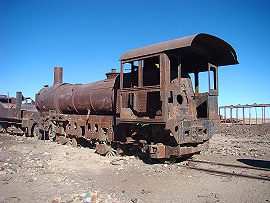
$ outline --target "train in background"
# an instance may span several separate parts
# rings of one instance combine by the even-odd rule
[[[160,159],[175,158],[196,153],[206,148],[219,122],[218,111],[218,66],[238,64],[235,50],[226,42],[212,35],[203,33],[156,44],[126,52],[119,59],[121,63],[120,72],[113,71],[106,73],[107,79],[87,84],[71,84],[62,82],[62,67],[55,67],[54,84],[43,88],[36,95],[35,103],[39,116],[32,135],[40,138],[46,136],[50,139],[61,139],[67,142],[72,139],[75,146],[78,139],[82,139],[95,147],[97,153],[104,155],[113,155],[129,149],[136,149],[151,158]],[[201,91],[203,82],[208,87],[206,92]],[[201,73],[207,73],[208,79],[201,77]]]
[[[10,97],[7,95],[0,95],[0,132],[5,132],[18,135],[34,136],[36,132],[37,134],[38,129],[37,122],[38,122],[39,114],[35,106],[35,102],[29,97],[24,97],[21,92],[17,92],[15,97]]]

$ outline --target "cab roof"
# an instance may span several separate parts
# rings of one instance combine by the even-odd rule
[[[215,65],[220,66],[238,64],[236,53],[230,44],[215,36],[203,33],[198,34],[163,42],[144,47],[132,50],[126,52],[121,56],[119,60],[122,61],[135,59],[139,57],[142,57],[167,51],[172,50],[188,47],[196,48],[198,45],[206,49],[211,53],[215,60]]]

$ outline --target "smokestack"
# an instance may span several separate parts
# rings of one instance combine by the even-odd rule
[[[119,74],[120,73],[116,72],[116,69],[111,69],[111,72],[105,74],[107,77],[107,79],[111,79],[116,78]]]
[[[54,84],[52,85],[58,84],[62,84],[63,69],[62,67],[55,67],[54,70]]]

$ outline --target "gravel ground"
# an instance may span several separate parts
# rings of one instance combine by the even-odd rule
[[[127,156],[107,158],[94,153],[94,149],[84,148],[75,148],[65,145],[60,145],[54,142],[37,140],[30,138],[13,136],[5,134],[0,134],[0,202],[87,202],[113,202],[266,202],[270,201],[270,181],[258,180],[232,176],[220,175],[198,171],[182,167],[187,161],[171,164],[160,164],[146,163],[134,156]],[[264,167],[270,168],[270,154],[269,150],[270,136],[270,124],[266,124],[254,126],[233,126],[223,124],[210,141],[210,148],[198,155],[194,155],[194,159],[214,161],[237,164],[256,163],[264,162]]]
[[[254,125],[250,126],[250,125],[245,126],[241,125],[222,124],[213,137],[210,141],[210,148],[206,152],[210,154],[235,155],[233,156],[243,156],[251,158],[263,159],[270,160],[270,152],[269,148],[270,144],[270,123],[264,123],[266,124]]]

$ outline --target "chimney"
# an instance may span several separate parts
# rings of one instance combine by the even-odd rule
[[[111,72],[107,73],[106,72],[107,79],[112,79],[117,77],[120,73],[116,72],[116,69],[111,69]]]
[[[54,84],[52,85],[61,84],[62,84],[63,68],[61,67],[55,67],[54,70]]]

